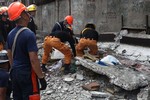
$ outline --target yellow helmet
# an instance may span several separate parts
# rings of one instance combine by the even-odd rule
[[[36,11],[37,10],[37,6],[34,4],[32,4],[28,6],[27,9],[29,11]]]

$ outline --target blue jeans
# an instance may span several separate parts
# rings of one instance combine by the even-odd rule
[[[29,68],[15,68],[17,69],[12,69],[11,74],[12,85],[13,95],[14,100],[29,100],[29,95],[32,95],[33,94],[33,90],[31,89],[33,89],[32,85],[31,74],[31,69]]]

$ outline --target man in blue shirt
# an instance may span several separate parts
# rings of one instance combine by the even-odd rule
[[[33,32],[29,29],[25,29],[22,31],[21,31],[16,40],[14,51],[14,52],[12,51],[13,47],[12,47],[16,34],[21,28],[26,27],[27,27],[29,20],[30,22],[30,17],[28,13],[26,12],[26,8],[22,3],[17,1],[18,2],[13,2],[13,3],[9,5],[8,10],[9,19],[12,21],[15,21],[17,26],[9,33],[7,40],[8,45],[7,43],[8,50],[7,48],[8,54],[8,56],[11,68],[11,76],[13,92],[13,96],[14,100],[29,100],[29,97],[34,94],[34,84],[32,83],[36,83],[38,82],[37,80],[38,78],[41,85],[41,89],[43,90],[46,89],[47,84],[46,83],[44,76],[40,67],[40,63],[37,55],[38,49],[36,43],[36,38]],[[34,72],[36,74],[35,77],[31,77],[31,76]],[[37,92],[39,93],[39,86],[37,86],[38,90]],[[33,82],[33,78],[35,79]]]

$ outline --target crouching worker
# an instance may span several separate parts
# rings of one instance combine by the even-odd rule
[[[80,35],[80,39],[78,44],[76,46],[76,52],[77,56],[83,57],[82,56],[84,55],[84,51],[87,47],[88,48],[90,49],[89,53],[93,55],[96,55],[98,51],[97,43],[98,39],[98,33],[95,29],[95,25],[91,23],[87,23],[89,24],[86,24],[85,28],[81,31]]]
[[[31,30],[27,28],[28,23],[30,20],[30,16],[26,10],[27,9],[25,5],[20,2],[16,1],[16,2],[11,3],[8,8],[8,15],[10,20],[16,22],[16,27],[8,34],[7,43],[7,48],[8,56],[11,68],[10,76],[12,81],[12,85],[13,95],[14,100],[40,100],[40,89],[42,90],[46,89],[47,85],[47,84],[41,69],[40,64],[37,53],[38,51],[37,45],[36,42],[36,38],[34,34]],[[39,79],[39,83],[38,85],[38,81]]]
[[[58,50],[62,53],[64,54],[64,74],[66,74],[70,73],[70,68],[71,60],[74,55],[74,57],[76,56],[75,45],[74,47],[75,42],[72,36],[69,32],[65,31],[54,31],[56,32],[52,32],[49,36],[45,37],[44,42],[43,49],[44,47],[44,53],[42,57],[42,67],[43,71],[47,71],[47,68],[46,70],[45,66],[49,59],[49,55],[51,51],[52,53],[52,47]],[[72,49],[72,50],[71,52],[70,47],[68,47],[65,43],[65,42],[69,42],[70,45]],[[72,52],[73,50],[73,54],[72,56]]]

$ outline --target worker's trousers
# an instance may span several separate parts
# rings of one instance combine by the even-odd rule
[[[88,38],[89,39],[82,38],[78,41],[80,42],[76,45],[76,52],[77,56],[83,56],[84,54],[84,52],[85,48],[89,48],[90,49],[89,53],[93,55],[96,55],[98,51],[97,42],[96,40],[92,40]]]
[[[13,98],[15,100],[29,100],[29,96],[33,94],[33,87],[31,77],[31,69],[27,67],[25,68],[21,68],[17,67],[19,68],[13,69],[11,70],[11,74],[10,74],[12,82]]]
[[[59,38],[54,37],[50,36],[46,36],[48,37],[45,37],[44,42],[43,49],[44,47],[44,53],[42,57],[42,64],[46,64],[48,61],[50,56],[50,52],[52,52],[52,48],[54,48],[58,50],[62,53],[64,54],[64,63],[66,64],[70,64],[71,62],[71,58],[72,56],[70,48],[66,45],[64,44],[66,43],[61,42]]]
[[[9,76],[7,71],[1,68],[0,69],[0,100],[2,100],[6,98],[6,93],[7,89],[6,91],[8,84]]]

